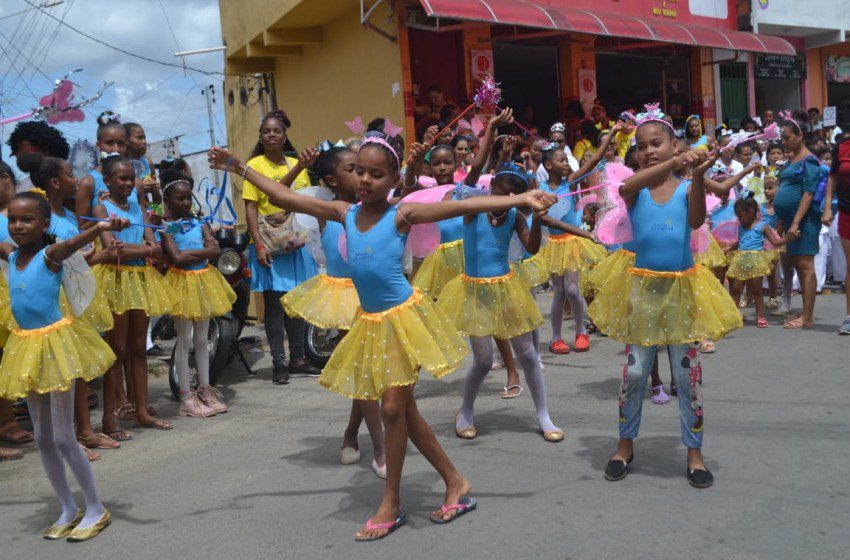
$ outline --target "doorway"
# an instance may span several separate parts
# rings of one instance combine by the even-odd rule
[[[746,63],[719,64],[722,111],[722,120],[731,128],[736,129],[740,128],[741,119],[748,115],[747,68]]]
[[[526,45],[506,43],[495,43],[493,47],[495,80],[501,83],[503,103],[502,107],[512,107],[517,115],[521,115],[526,107],[531,107],[533,114],[531,121],[541,130],[547,130],[550,125],[560,119],[560,104],[557,45]]]

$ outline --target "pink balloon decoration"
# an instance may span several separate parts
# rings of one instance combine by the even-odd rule
[[[614,245],[626,243],[633,239],[633,233],[630,220],[625,202],[619,194],[619,189],[624,180],[634,174],[631,169],[623,165],[615,163],[608,163],[603,170],[606,180],[605,187],[599,190],[597,195],[602,208],[597,215],[597,221],[594,235],[602,243],[608,245]]]
[[[731,221],[722,222],[718,227],[713,230],[712,234],[717,241],[722,244],[735,244],[738,240],[739,222],[736,220],[729,220]]]

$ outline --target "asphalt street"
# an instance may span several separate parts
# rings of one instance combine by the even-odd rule
[[[408,525],[378,543],[355,543],[352,538],[380,500],[383,483],[370,471],[371,447],[364,425],[360,440],[364,453],[360,465],[339,464],[340,441],[351,403],[319,387],[314,379],[295,379],[289,386],[273,386],[267,354],[250,353],[259,375],[248,377],[237,362],[228,369],[222,390],[232,411],[211,419],[180,418],[164,377],[151,378],[152,403],[176,426],[172,432],[135,430],[135,439],[93,463],[102,498],[113,515],[113,525],[94,541],[78,544],[43,541],[40,535],[59,513],[34,446],[24,446],[25,459],[0,465],[0,558],[90,560],[123,558],[166,559],[490,559],[816,559],[847,558],[850,545],[850,479],[844,470],[850,462],[850,389],[850,338],[835,334],[844,313],[844,295],[828,295],[817,298],[817,327],[810,331],[784,331],[776,318],[765,331],[751,323],[718,344],[718,353],[703,357],[706,427],[704,452],[717,484],[703,492],[689,487],[685,478],[685,450],[680,441],[676,403],[654,406],[647,399],[631,475],[619,483],[606,482],[601,474],[617,440],[617,393],[623,357],[621,344],[593,335],[591,352],[564,356],[543,355],[552,417],[567,433],[563,444],[546,443],[537,433],[529,394],[509,402],[498,398],[506,372],[495,370],[485,384],[475,410],[480,436],[472,442],[455,439],[451,423],[460,401],[465,368],[439,381],[424,379],[416,389],[419,405],[450,456],[471,481],[480,509],[447,526],[432,525],[426,515],[441,504],[443,488],[437,475],[411,445],[402,485]],[[662,378],[670,380],[662,357]],[[544,308],[549,297],[538,298]]]

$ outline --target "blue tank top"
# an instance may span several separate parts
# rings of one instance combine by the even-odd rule
[[[16,322],[23,330],[36,329],[48,326],[60,320],[62,316],[59,306],[59,297],[62,273],[55,273],[48,268],[45,259],[44,248],[32,258],[24,270],[18,270],[16,263],[18,255],[18,251],[13,252],[9,258],[9,269],[8,278],[12,312]]]
[[[321,241],[326,260],[327,275],[331,277],[340,278],[350,278],[351,274],[349,264],[342,257],[339,251],[339,237],[344,232],[344,228],[341,223],[332,221],[327,221],[321,235]]]
[[[659,204],[654,201],[649,190],[645,188],[639,191],[637,199],[634,204],[628,211],[632,225],[634,237],[630,245],[636,255],[634,267],[658,271],[683,271],[694,266],[690,245],[691,230],[687,222],[688,211],[687,190],[691,182],[686,180],[680,183],[670,200],[664,204]]]
[[[503,224],[494,227],[489,222],[489,217],[487,213],[476,214],[469,223],[464,224],[464,252],[465,272],[469,277],[484,278],[502,276],[509,272],[508,252],[511,238],[515,231],[516,209],[511,207]]]
[[[771,215],[768,212],[768,208],[766,203],[762,204],[760,209],[762,217],[761,219],[762,223],[768,226],[773,229],[777,228],[778,217],[775,213]]]
[[[727,199],[728,202],[719,204],[712,210],[709,216],[710,226],[712,232],[716,230],[720,225],[726,222],[737,220],[734,210],[734,205],[731,201]]]
[[[175,244],[180,251],[189,250],[204,249],[203,228],[200,224],[187,230],[172,234]],[[207,267],[208,261],[204,261],[182,267],[181,270],[201,270]],[[193,223],[197,224],[199,220],[193,219]]]
[[[91,201],[92,208],[99,203],[99,198],[101,193],[108,193],[108,188],[105,184],[102,173],[94,169],[92,169],[89,173],[93,179],[94,185],[92,196],[92,203]]]
[[[413,294],[413,290],[404,275],[402,261],[407,235],[399,233],[395,225],[396,206],[390,207],[374,226],[366,232],[360,232],[356,225],[356,218],[362,206],[353,204],[345,215],[345,228],[347,240],[347,250],[351,277],[357,291],[362,309],[368,313],[381,312],[405,302]]]
[[[565,196],[558,199],[557,205],[567,204],[567,210],[560,216],[552,216],[565,223],[579,227],[582,225],[581,217],[576,209],[575,200],[576,196]],[[554,190],[550,188],[549,184],[545,182],[540,185],[540,189],[550,194],[561,195],[570,193],[571,191],[566,178],[564,178],[559,186]],[[551,235],[559,235],[565,232],[551,227],[547,229]]]
[[[128,219],[131,223],[140,224],[144,222],[142,210],[138,202],[132,194],[128,199],[129,207],[127,210],[122,209],[107,199],[104,199],[101,203],[106,209],[108,215]],[[144,227],[137,225],[133,225],[123,230],[112,232],[115,239],[124,242],[125,244],[140,245],[144,245]],[[146,263],[144,259],[137,259],[126,261],[122,260],[120,264],[131,266],[142,266]]]
[[[451,218],[438,222],[437,224],[440,231],[440,243],[443,244],[456,241],[462,239],[464,235],[464,216],[458,216],[460,217]],[[451,198],[453,200],[459,200],[457,194],[453,194]]]
[[[67,240],[79,234],[79,230],[78,223],[74,214],[70,210],[65,210],[65,216],[60,216],[54,213],[51,214],[51,219],[48,232],[60,239]]]
[[[8,217],[4,214],[0,214],[0,242],[5,242],[10,236],[8,225]]]
[[[739,227],[738,236],[738,249],[742,251],[759,251],[763,250],[765,238],[762,228],[764,224],[761,222],[754,222],[748,230],[742,226]]]

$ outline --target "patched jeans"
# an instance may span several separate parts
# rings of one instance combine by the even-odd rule
[[[689,448],[701,448],[703,436],[704,418],[703,413],[701,368],[698,351],[698,344],[672,344],[667,347],[672,375],[677,388],[682,442]],[[657,351],[655,346],[626,345],[626,363],[623,369],[619,403],[619,434],[621,438],[634,439],[638,434],[647,382],[651,372]]]

